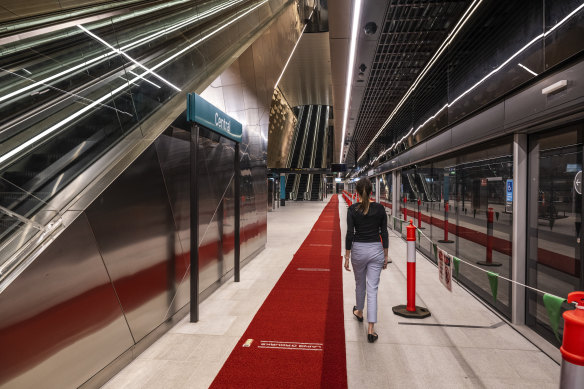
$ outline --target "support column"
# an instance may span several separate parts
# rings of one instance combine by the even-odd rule
[[[198,322],[199,316],[199,257],[198,248],[199,244],[198,229],[199,220],[198,193],[198,166],[197,159],[199,136],[199,126],[193,125],[191,131],[190,154],[190,167],[191,171],[190,178],[190,322]]]
[[[400,198],[399,197],[400,193],[399,192],[400,178],[399,180],[398,170],[395,170],[391,172],[392,178],[392,216],[397,217],[397,210],[400,204],[399,203]],[[393,227],[393,220],[391,220],[392,225]]]
[[[234,167],[235,205],[234,228],[235,232],[234,255],[234,281],[239,283],[240,279],[240,209],[241,201],[240,178],[240,144],[236,142],[235,146]]]
[[[375,198],[375,202],[379,203],[380,197],[379,192],[380,194],[380,181],[379,176],[377,176],[375,177],[376,187]]]
[[[513,202],[512,207],[513,211],[512,262],[511,278],[518,282],[525,283],[526,279],[526,247],[527,225],[527,195],[528,179],[527,166],[528,162],[527,143],[527,134],[515,134],[513,144]],[[513,283],[511,304],[512,312],[512,324],[521,325],[525,324],[525,289]]]
[[[280,204],[281,206],[285,206],[286,192],[286,175],[283,173],[281,173],[280,176]]]

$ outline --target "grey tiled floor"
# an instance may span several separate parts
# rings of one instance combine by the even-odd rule
[[[518,387],[557,388],[559,376],[559,366],[466,292],[455,285],[451,294],[438,281],[436,267],[418,255],[416,304],[429,307],[433,315],[421,323],[483,326],[496,328],[477,328],[407,325],[410,320],[393,315],[390,307],[406,303],[406,244],[390,232],[390,254],[394,261],[382,274],[379,292],[379,310],[376,330],[380,337],[376,344],[366,342],[366,324],[357,322],[350,311],[354,303],[354,273],[343,272],[345,324],[348,379],[350,388],[505,388]],[[104,388],[207,388],[303,241],[325,206],[324,202],[291,202],[268,214],[268,239],[266,249],[242,269],[240,284],[229,281],[200,305],[200,322],[192,324],[185,318],[106,384]],[[339,205],[343,238],[345,231],[346,206],[342,200]]]

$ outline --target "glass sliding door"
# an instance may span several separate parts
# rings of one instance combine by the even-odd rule
[[[582,255],[582,194],[581,184],[584,123],[581,122],[564,128],[531,136],[529,143],[528,234],[527,283],[532,287],[563,297],[575,290],[580,290],[584,287],[583,282],[581,261]],[[553,335],[541,294],[527,291],[526,323],[551,342],[559,346],[560,342]],[[560,323],[560,336],[563,329],[563,323]]]

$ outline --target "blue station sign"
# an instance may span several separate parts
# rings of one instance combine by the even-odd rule
[[[195,93],[189,93],[187,96],[187,121],[194,122],[234,141],[238,142],[242,142],[242,125],[237,121],[219,109],[202,98],[202,97]]]

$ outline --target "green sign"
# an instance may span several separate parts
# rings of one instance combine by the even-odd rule
[[[202,97],[195,93],[189,93],[187,96],[187,120],[201,125],[228,138],[237,142],[241,142],[242,138],[242,125],[237,121],[225,113],[202,98]]]

